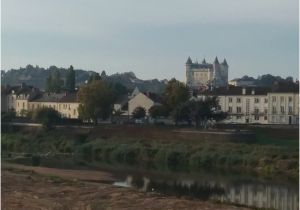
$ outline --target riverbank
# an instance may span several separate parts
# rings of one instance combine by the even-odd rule
[[[40,128],[26,127],[13,128],[11,132],[2,133],[2,145],[3,155],[7,154],[11,156],[15,153],[28,153],[27,155],[38,164],[42,155],[47,155],[63,153],[72,155],[78,164],[84,165],[95,164],[98,162],[116,163],[140,166],[147,166],[162,170],[192,170],[218,168],[229,170],[235,170],[241,172],[254,172],[261,176],[285,176],[296,179],[298,178],[298,129],[281,129],[253,128],[246,132],[242,131],[237,132],[222,130],[204,131],[196,131],[192,129],[177,129],[164,127],[122,126],[113,126],[108,125],[95,128],[87,129],[57,128],[50,131],[45,131]]]
[[[32,167],[17,165],[11,165],[3,163],[2,166],[2,207],[5,209],[64,209],[84,210],[105,209],[159,209],[193,209],[222,210],[233,210],[237,209],[246,210],[247,208],[214,203],[209,201],[192,200],[184,198],[178,198],[170,196],[166,197],[157,193],[147,193],[136,190],[132,188],[120,188],[104,182],[110,182],[114,180],[108,173],[96,171],[82,171],[74,170],[52,169],[41,167]]]

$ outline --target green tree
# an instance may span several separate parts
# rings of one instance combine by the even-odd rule
[[[178,122],[183,121],[188,122],[188,124],[191,124],[191,111],[189,106],[189,102],[185,102],[176,106],[171,113],[171,115],[175,123],[175,125],[178,125]]]
[[[162,95],[162,99],[165,106],[171,111],[178,105],[185,102],[189,99],[189,92],[187,87],[181,82],[173,78],[168,83]]]
[[[115,99],[114,91],[113,90],[111,86],[104,81],[102,80],[92,80],[91,82],[81,87],[78,92],[78,98],[81,104],[79,107],[79,117],[82,119],[87,120],[91,120],[96,124],[97,124],[97,120],[98,118],[107,119],[110,115],[112,111],[112,106]]]
[[[159,117],[164,117],[168,116],[168,112],[167,108],[163,105],[154,105],[149,109],[149,113],[151,117],[155,119]]]
[[[101,80],[101,75],[100,77],[99,73],[94,73],[92,74],[91,74],[88,80],[88,83],[92,83],[90,82],[97,80]]]
[[[142,107],[138,106],[140,107],[136,107],[133,111],[132,113],[132,117],[135,119],[140,119],[145,117],[146,115],[146,110]]]
[[[54,126],[53,125],[59,122],[61,118],[60,114],[54,109],[49,107],[42,107],[44,108],[40,108],[33,112],[32,116],[33,120],[38,122],[42,124],[45,129],[50,129]]]
[[[188,102],[190,117],[195,123],[196,127],[202,126],[202,127],[206,128],[208,120],[212,120],[219,121],[224,119],[227,117],[227,113],[218,110],[218,102],[217,97],[213,96],[215,97],[209,97],[205,99],[195,100]]]
[[[117,82],[113,84],[113,87],[116,95],[118,96],[123,95],[128,93],[128,90],[125,86],[118,82]]]
[[[66,78],[66,90],[70,91],[74,91],[75,89],[75,72],[73,66],[71,65],[67,73]]]
[[[46,86],[45,90],[48,92],[60,92],[62,90],[63,84],[64,83],[62,79],[61,78],[60,73],[58,69],[54,69],[52,72],[52,74],[47,78],[46,82]]]

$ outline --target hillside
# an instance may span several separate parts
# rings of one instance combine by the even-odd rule
[[[67,71],[67,68],[59,68],[55,66],[51,66],[45,69],[37,66],[27,65],[25,68],[13,69],[6,71],[1,71],[1,81],[2,85],[18,85],[24,83],[43,89],[45,88],[46,80],[49,76],[54,70],[59,70],[62,79],[65,79]],[[124,73],[118,73],[110,75],[104,75],[103,78],[108,81],[113,82],[118,82],[125,86],[130,90],[133,90],[136,86],[142,91],[147,91],[157,93],[161,93],[166,85],[167,80],[163,80],[159,81],[158,79],[148,80],[144,80],[137,78],[133,72],[126,72]],[[82,84],[88,79],[91,74],[95,73],[94,71],[78,69],[75,69],[76,79],[76,84],[77,86]]]

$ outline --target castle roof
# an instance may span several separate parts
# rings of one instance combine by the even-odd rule
[[[225,66],[228,66],[226,59],[225,58],[222,64]]]
[[[191,60],[190,55],[187,60],[186,64],[192,64],[192,58]]]
[[[206,62],[205,57],[202,62],[202,64],[206,64]]]
[[[214,64],[219,64],[218,58],[216,57],[214,61]]]

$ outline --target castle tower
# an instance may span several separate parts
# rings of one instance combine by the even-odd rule
[[[191,56],[189,56],[186,62],[186,85],[189,85],[187,86],[191,85],[192,81],[192,65],[193,63],[191,58],[189,57]]]

